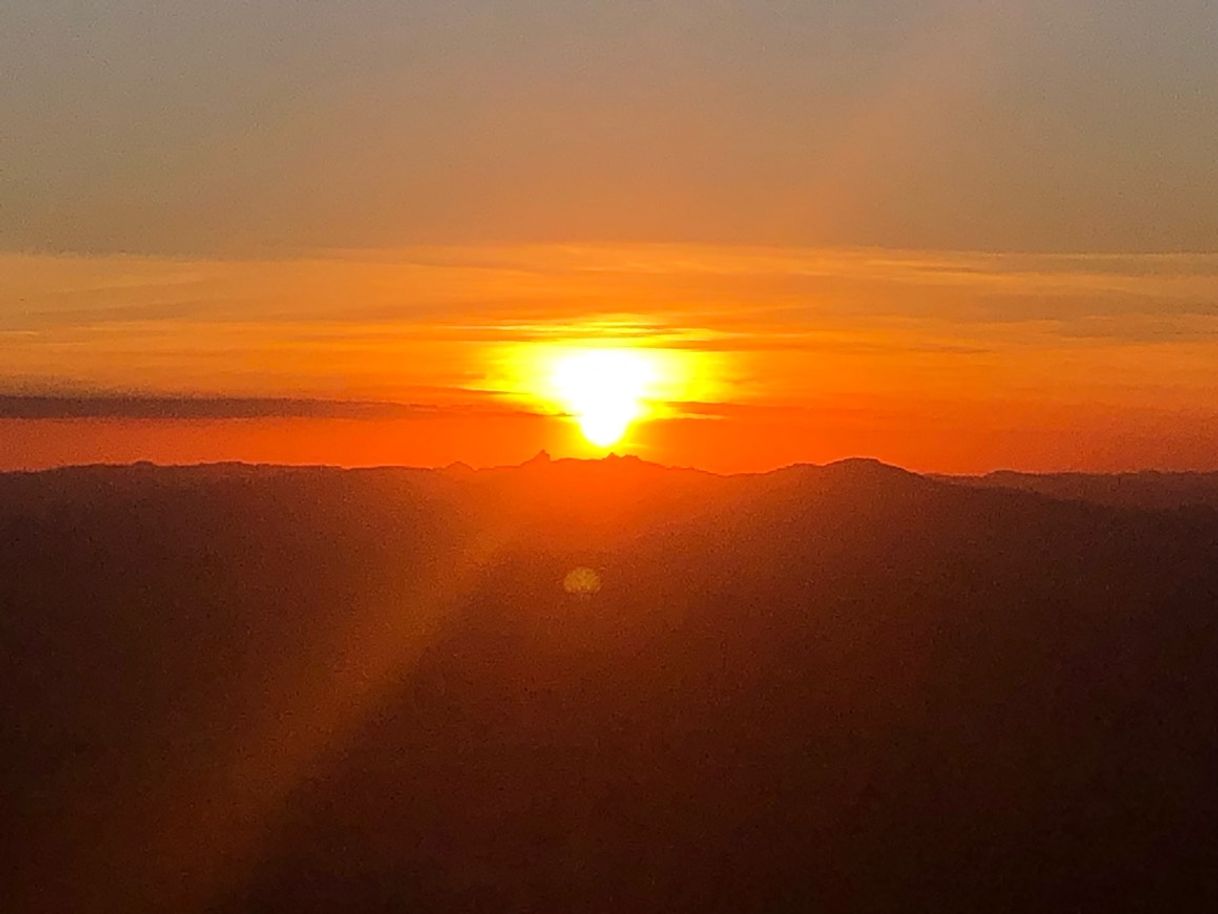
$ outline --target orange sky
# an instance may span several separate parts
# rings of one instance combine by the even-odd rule
[[[183,462],[229,459],[344,464],[491,464],[523,460],[544,446],[557,454],[595,454],[542,392],[534,355],[556,345],[647,348],[679,361],[688,377],[618,447],[658,461],[733,471],[864,454],[923,470],[973,471],[1005,466],[1032,469],[1218,466],[1218,255],[1006,255],[853,249],[636,244],[632,245],[463,245],[317,254],[273,260],[132,257],[113,255],[0,255],[0,389],[13,395],[111,396],[72,418],[20,418],[11,401],[0,419],[0,467],[32,467],[74,462],[148,460]],[[301,398],[403,404],[397,413],[298,417],[267,403],[255,418],[177,416],[172,401],[179,397]],[[158,418],[133,418],[122,402],[127,395],[169,397]]]
[[[1117,3],[1107,0],[857,0],[847,3],[744,0],[680,3],[442,0],[227,4],[13,0],[0,6],[0,468],[128,459],[487,464],[523,460],[538,450],[588,454],[537,367],[562,347],[643,347],[668,369],[622,448],[659,461],[737,471],[864,454],[923,470],[1218,468],[1218,6],[1211,2]]]

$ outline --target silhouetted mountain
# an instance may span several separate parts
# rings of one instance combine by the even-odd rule
[[[1005,476],[946,482],[864,460],[731,477],[613,457],[603,461],[535,460],[516,468],[435,470],[250,467],[92,467],[0,476],[1,863],[4,912],[630,912],[1214,910],[1218,894],[1218,510],[1116,507],[1016,490]]]
[[[1218,508],[1218,473],[1143,471],[1134,473],[1104,474],[1071,473],[1035,474],[1010,471],[996,471],[983,476],[937,477],[944,480],[982,487],[1017,489],[1036,492],[1056,498],[1088,501],[1106,505],[1153,509],[1165,509],[1202,505]]]

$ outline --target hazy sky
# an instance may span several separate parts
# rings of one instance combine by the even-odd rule
[[[660,421],[639,429],[628,448],[654,459],[734,471],[866,453],[919,469],[1197,467],[1218,465],[1218,255],[1030,255],[706,245],[539,245],[414,247],[265,260],[30,254],[0,255],[0,349],[0,460],[0,466],[31,466],[92,459],[221,459],[361,463],[513,462],[544,448],[579,454],[577,442],[552,422],[542,421],[527,367],[536,348],[574,340],[612,346],[647,346],[691,364],[696,381]],[[122,403],[127,396],[307,397],[413,404],[415,411],[356,409],[350,420],[325,422],[327,410],[284,404]],[[103,391],[119,399],[59,404],[11,399],[11,395],[95,395]],[[201,418],[248,417],[216,428]]]
[[[734,470],[865,453],[924,469],[1218,466],[1218,1],[931,0],[927,2],[466,0],[259,2],[10,0],[0,5],[0,468],[90,459],[260,459],[357,462],[478,462],[523,458],[559,433],[530,410],[511,368],[534,346],[569,340],[654,348],[696,364],[707,381],[631,443],[648,457]],[[390,432],[360,408],[339,433],[325,411],[298,405],[67,404],[61,409],[12,397],[104,395],[345,399],[409,404]]]
[[[457,241],[692,241],[885,245],[912,248],[1081,251],[1218,249],[1218,8],[1214,0],[1025,2],[750,0],[672,3],[562,0],[258,0],[246,3],[187,0],[9,0],[0,7],[0,244],[9,249],[203,253]]]

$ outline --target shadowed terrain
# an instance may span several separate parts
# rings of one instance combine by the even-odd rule
[[[1212,480],[1187,486],[1170,477],[929,479],[866,460],[729,478],[617,458],[593,462],[536,460],[522,466],[482,471],[131,465],[0,475],[0,892],[6,912],[632,912],[1212,910],[1218,898],[1218,511]]]
[[[1206,505],[1218,509],[1218,472],[1175,472],[1145,471],[1133,473],[1105,474],[1072,473],[1036,474],[1007,471],[996,471],[982,476],[960,477],[939,477],[950,481],[982,487],[1009,488],[1040,493],[1061,499],[1073,499],[1115,506],[1157,509]]]

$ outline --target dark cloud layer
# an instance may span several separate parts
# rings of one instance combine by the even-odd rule
[[[438,408],[418,405],[360,401],[339,401],[315,399],[115,396],[0,396],[0,419],[126,419],[149,420],[216,420],[290,418],[401,419],[436,415]]]

